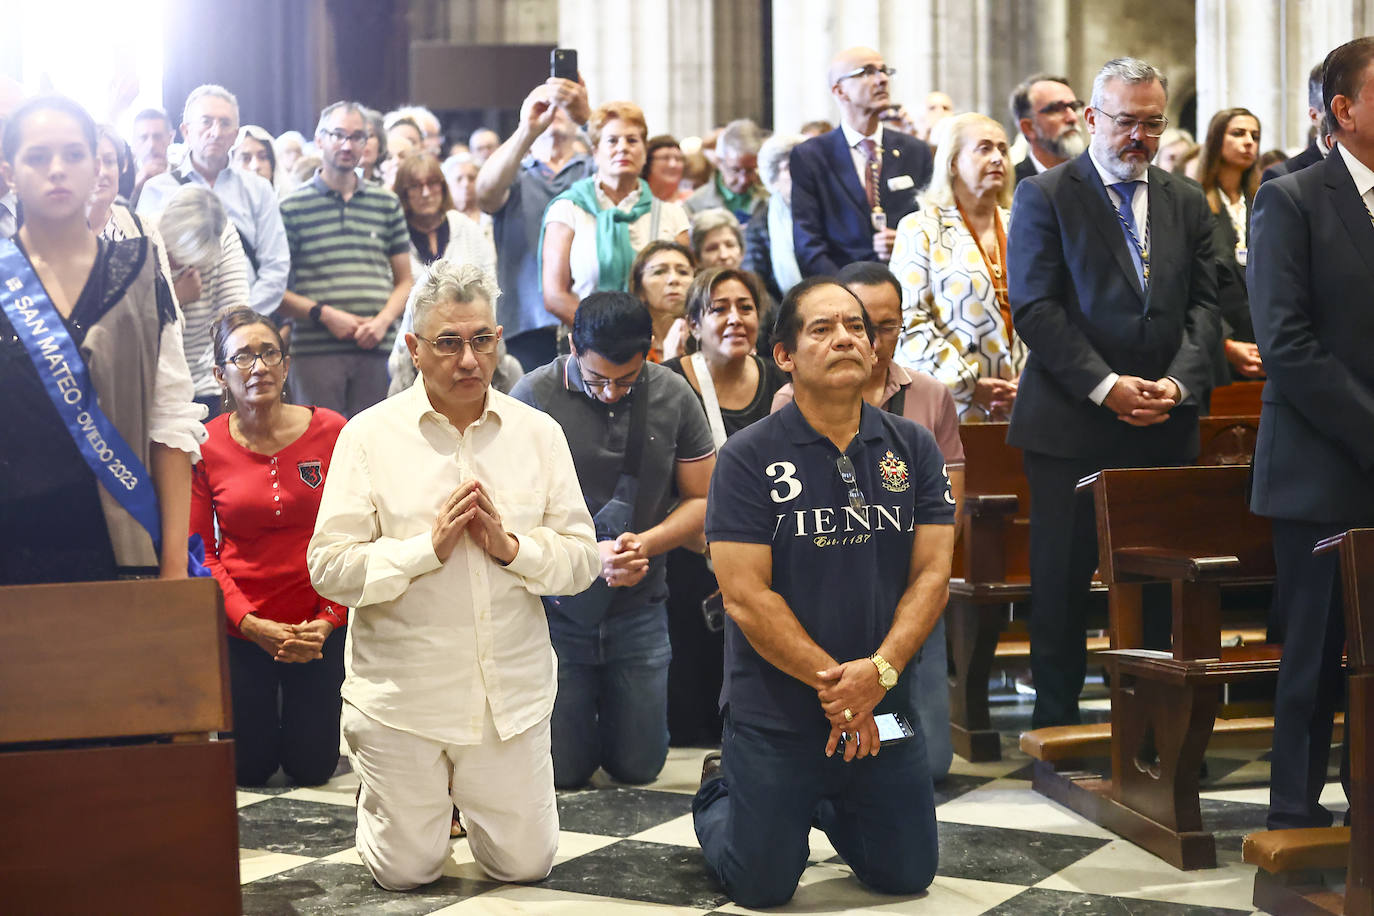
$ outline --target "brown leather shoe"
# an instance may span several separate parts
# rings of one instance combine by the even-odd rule
[[[703,785],[710,780],[721,776],[722,758],[721,752],[709,752],[703,760],[700,784]]]

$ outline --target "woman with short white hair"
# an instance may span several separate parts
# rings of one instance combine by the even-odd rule
[[[780,301],[801,278],[793,246],[791,198],[792,187],[789,160],[792,149],[807,138],[799,134],[775,134],[763,143],[758,152],[758,169],[760,177],[770,194],[764,218],[751,219],[746,229],[743,266],[760,277],[774,301]]]
[[[981,114],[969,113],[942,120],[932,179],[919,209],[898,223],[890,267],[903,287],[903,326],[894,360],[902,366],[930,374],[949,387],[963,419],[1005,420],[1009,416],[1028,349],[1014,331],[1007,290],[1006,243],[1012,192],[1011,167],[1006,134],[999,123]]]

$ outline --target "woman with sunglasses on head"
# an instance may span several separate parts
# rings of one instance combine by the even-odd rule
[[[192,528],[206,543],[206,564],[222,587],[227,622],[238,785],[263,785],[281,766],[296,785],[318,785],[331,778],[339,758],[340,690],[347,609],[321,598],[313,589],[306,564],[306,554],[335,443],[346,420],[329,409],[285,404],[281,394],[291,362],[274,322],[245,306],[221,312],[214,326],[214,376],[222,386],[228,411],[211,421],[193,481]]]
[[[98,238],[87,223],[87,210],[96,182],[97,129],[87,112],[69,99],[51,95],[27,101],[7,120],[3,137],[3,175],[23,206],[25,221],[12,240],[0,241],[0,388],[7,400],[0,414],[0,585],[115,579],[122,573],[154,572],[164,578],[186,577],[191,465],[205,436],[182,349],[182,328],[174,299],[155,265],[150,243],[144,237],[115,242]]]

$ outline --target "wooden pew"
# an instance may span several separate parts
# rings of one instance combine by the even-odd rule
[[[1028,641],[1023,637],[999,641],[1013,615],[1014,606],[1029,601],[1029,488],[1023,471],[1021,451],[1006,444],[1007,423],[970,423],[959,427],[966,456],[963,538],[956,548],[946,619],[951,695],[951,740],[956,753],[973,763],[1001,759],[1000,735],[991,727],[988,684],[994,665],[1029,659]],[[1200,464],[1247,464],[1253,454],[1258,422],[1257,401],[1255,415],[1213,415],[1200,418]],[[1245,633],[1245,642],[1254,641],[1252,633]]]
[[[1346,722],[1350,732],[1350,796],[1351,826],[1263,832],[1246,836],[1243,849],[1244,861],[1258,866],[1254,886],[1253,905],[1268,912],[1303,914],[1345,913],[1354,916],[1374,916],[1374,529],[1354,529],[1319,543],[1315,552],[1339,551],[1347,634],[1346,661],[1348,669]],[[1337,888],[1344,883],[1343,895]]]
[[[1020,746],[1035,759],[1033,780],[1036,789],[1184,869],[1216,866],[1215,841],[1201,822],[1198,783],[1206,746],[1233,742],[1250,746],[1265,741],[1273,722],[1217,727],[1221,685],[1276,674],[1279,655],[1278,646],[1221,647],[1221,589],[1272,582],[1274,567],[1269,523],[1250,514],[1246,502],[1247,466],[1104,470],[1079,485],[1091,488],[1096,505],[1101,578],[1107,587],[1112,651],[1101,656],[1111,674],[1110,774],[1057,771],[1053,757],[1071,757],[1076,732],[1098,742],[1091,725],[1027,732]],[[1142,651],[1141,587],[1148,582],[1168,582],[1172,591],[1172,651]]]
[[[1264,381],[1233,382],[1233,383],[1215,388],[1211,392],[1209,413],[1218,416],[1258,416],[1260,412],[1261,395]]]
[[[5,853],[0,856],[0,910],[10,913],[238,914],[241,910],[232,741],[210,741],[211,733],[230,729],[230,704],[222,598],[213,579],[164,582],[152,580],[0,588],[0,811],[4,812]]]

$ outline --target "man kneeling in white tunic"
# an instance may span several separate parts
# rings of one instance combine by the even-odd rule
[[[354,771],[361,778],[356,848],[380,886],[403,891],[438,879],[448,856],[452,804],[462,810],[474,859],[493,879],[515,882],[540,880],[550,872],[559,836],[549,740],[556,664],[539,595],[578,594],[594,581],[599,563],[594,531],[562,430],[553,419],[489,387],[501,332],[494,315],[495,283],[477,267],[438,261],[415,294],[414,333],[405,337],[420,376],[412,387],[352,418],[338,439],[307,558],[314,587],[328,599],[354,608],[346,644],[342,730]]]

